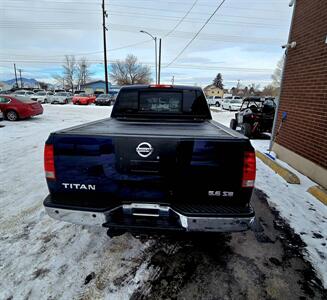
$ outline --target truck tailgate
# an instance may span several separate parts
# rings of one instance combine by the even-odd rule
[[[107,207],[119,203],[155,203],[181,205],[194,203],[209,207],[214,204],[243,206],[247,204],[252,188],[241,188],[244,153],[253,149],[246,138],[234,135],[210,122],[196,126],[178,124],[178,132],[173,128],[175,124],[157,124],[142,126],[139,122],[136,124],[116,121],[109,126],[89,125],[75,128],[52,134],[46,143],[54,145],[56,180],[47,181],[52,195],[70,195],[87,199],[87,205],[94,203],[99,206]]]

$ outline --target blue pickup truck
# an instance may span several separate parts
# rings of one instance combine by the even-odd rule
[[[161,85],[136,85],[121,88],[109,119],[104,119],[51,133],[45,144],[45,171],[49,194],[44,201],[45,210],[53,218],[71,223],[103,226],[108,228],[108,235],[113,236],[128,232],[136,234],[145,233],[190,232],[223,232],[240,231],[250,229],[255,219],[254,211],[249,204],[254,185],[256,168],[254,150],[248,138],[212,120],[211,114],[202,90],[197,87]]]

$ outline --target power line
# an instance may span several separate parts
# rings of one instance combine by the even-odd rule
[[[117,7],[117,8],[130,9],[160,11],[166,11],[170,12],[175,13],[181,12],[184,13],[184,10],[177,9],[169,9],[157,8],[141,6],[126,5],[114,4],[110,4],[110,6]],[[259,11],[268,12],[274,12],[280,14],[281,14],[281,11],[272,10],[258,9],[254,8],[238,7],[234,7],[228,6],[224,8],[229,8],[235,10]],[[52,8],[44,7],[40,7],[40,8],[53,11],[54,10],[63,10],[70,11],[71,13],[72,8],[64,7],[56,7]],[[9,5],[5,7],[8,8],[16,9],[20,10],[25,9],[30,9],[30,7],[28,6],[23,6]],[[193,14],[204,15],[206,15],[206,13],[200,12],[193,12]],[[77,9],[77,11],[83,11],[88,12],[91,10],[87,9]],[[208,6],[207,4],[207,7],[215,7],[213,6]],[[32,9],[38,9],[38,7],[36,7]],[[96,11],[98,10],[94,10],[92,11]]]
[[[223,0],[214,11],[206,21],[203,25],[194,36],[179,53],[166,67],[168,67],[178,59],[191,44],[196,38],[207,24],[208,24],[211,19],[221,7],[224,3],[227,0]]]
[[[175,31],[176,29],[184,20],[189,14],[197,3],[198,1],[199,0],[195,0],[190,8],[186,13],[174,27],[174,28],[167,33],[164,37],[168,37],[171,33]]]
[[[17,9],[15,10],[24,11],[35,12],[36,10],[53,13],[63,13],[76,14],[80,15],[81,13],[92,14],[98,14],[100,10],[80,9],[75,9],[60,7],[62,8],[54,7],[56,8],[40,7],[36,7],[32,8],[28,7],[20,7],[16,6],[10,7],[11,6],[6,6],[6,8]],[[251,19],[266,20],[283,20],[283,18],[269,18],[265,16],[266,17],[251,16]],[[171,10],[159,8],[160,9],[145,8],[149,9],[162,12],[162,11],[171,12],[183,12],[185,11],[179,10]],[[225,15],[222,17],[242,18],[249,19],[249,16],[223,14]],[[126,14],[126,11],[118,11],[110,10],[120,15],[122,15]],[[137,17],[142,13],[138,12],[136,16],[135,13],[129,13],[129,15],[134,15],[132,16]],[[194,14],[207,15],[206,13],[194,12],[192,13]],[[173,18],[178,19],[181,17],[171,16],[166,16]],[[149,15],[152,16],[153,14]]]
[[[90,55],[103,53],[103,49],[102,51],[86,52],[78,53],[74,53],[68,54],[66,53],[54,55],[47,55],[43,56],[37,55],[37,56],[37,57],[42,58],[61,57],[63,57],[66,55],[70,56],[72,55],[77,56]],[[109,48],[108,51],[115,51],[119,50],[133,47],[147,43],[152,42],[152,40],[146,40],[139,42],[123,46],[114,48]],[[22,54],[13,54],[13,56],[21,56],[25,57],[32,56],[36,56],[36,55]],[[1,53],[0,56],[5,56],[7,57],[11,55],[11,53]]]
[[[204,65],[188,64],[175,64],[175,65],[170,67],[170,68],[177,69],[187,69],[210,70],[217,70],[218,68],[222,70],[239,72],[241,71],[245,72],[262,73],[272,72],[274,70],[272,69],[257,68],[235,67],[231,67],[219,65],[214,66],[212,65],[208,66]],[[44,64],[58,64],[62,63],[62,61],[56,60],[47,60],[49,61],[33,59],[25,60],[19,59],[21,60],[15,60],[16,62],[21,63]],[[97,60],[88,60],[89,63],[98,64],[103,63],[103,60],[99,59]],[[13,60],[5,59],[0,59],[0,63],[11,63],[12,61]],[[146,62],[139,62],[142,64],[154,67],[154,63]],[[109,63],[114,63],[118,60],[109,60]]]
[[[224,42],[252,43],[267,44],[279,44],[283,42],[283,39],[279,38],[263,37],[256,37],[250,36],[252,37],[245,36],[229,35],[215,34],[205,33],[198,37],[198,39],[205,40]],[[132,26],[133,25],[116,24],[110,23],[109,28],[114,31],[119,31],[136,33],[144,27]],[[170,36],[176,38],[194,38],[194,32],[184,31],[176,31]],[[153,28],[147,27],[147,29],[154,31],[160,34],[160,31],[163,35],[165,33],[163,29]],[[38,29],[55,29],[50,26],[44,26]],[[71,26],[70,29],[74,29]]]
[[[61,25],[70,26],[75,25],[79,27],[77,28],[82,28],[81,24],[76,22],[52,21],[44,21],[30,22],[4,21],[0,21],[0,24],[10,27],[14,26],[16,28],[20,24],[25,27],[27,25],[39,25],[44,24],[53,26],[54,25]],[[244,25],[250,25],[254,27],[271,28],[275,27],[276,28],[284,26],[280,24],[263,23],[249,22],[239,21],[223,20],[221,21],[214,21],[209,24],[221,24],[235,26],[240,26],[244,27]],[[123,13],[125,14],[110,12],[109,15],[112,16],[133,16],[134,18],[138,18],[145,19],[143,18],[159,20],[157,19],[172,21],[179,20],[179,18],[165,15],[141,14],[136,15],[129,13]],[[194,18],[186,18],[182,21],[192,23],[202,23],[206,19]],[[91,24],[98,26],[97,22]],[[89,26],[86,27],[89,28],[90,24],[84,24]],[[225,17],[227,16],[222,16]]]

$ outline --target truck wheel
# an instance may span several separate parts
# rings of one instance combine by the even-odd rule
[[[215,104],[216,107],[220,107],[220,103],[217,101]]]
[[[6,112],[6,116],[7,120],[12,121],[17,121],[18,119],[18,115],[15,111],[11,110]]]
[[[249,137],[250,139],[252,132],[252,128],[250,124],[246,123],[244,123],[243,125],[242,123],[241,129],[241,133],[247,137]]]
[[[231,119],[230,124],[230,128],[234,130],[236,130],[237,126],[237,122],[236,119]]]

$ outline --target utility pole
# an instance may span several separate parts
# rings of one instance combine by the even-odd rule
[[[172,77],[172,85],[174,85],[174,74]]]
[[[108,15],[105,9],[105,0],[102,0],[102,12],[103,24],[102,22],[103,30],[103,37],[104,55],[104,59],[105,77],[105,90],[107,95],[108,93],[108,77],[107,62],[107,58],[106,41],[106,31],[108,30],[106,27],[106,19],[108,16]]]
[[[16,69],[16,65],[14,62],[14,68],[15,78],[16,84],[16,88],[18,88],[18,83]]]
[[[20,76],[20,83],[22,89],[23,87],[22,79],[21,75],[22,69],[18,69]]]
[[[158,72],[158,84],[160,84],[161,67],[161,37],[159,40],[159,57]]]

